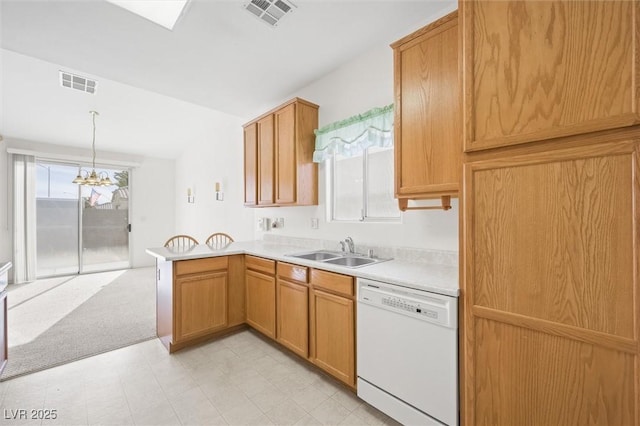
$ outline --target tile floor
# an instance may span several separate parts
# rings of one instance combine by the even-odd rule
[[[301,360],[251,331],[242,332],[169,355],[160,342],[156,339],[0,383],[0,425],[62,424],[68,425],[288,425],[398,425],[394,420],[365,403],[344,387]],[[47,414],[56,409],[56,419],[31,418]]]

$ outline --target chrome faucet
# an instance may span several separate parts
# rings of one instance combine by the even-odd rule
[[[343,252],[353,253],[355,252],[355,248],[353,239],[351,237],[347,237],[345,240],[340,242],[342,249]]]

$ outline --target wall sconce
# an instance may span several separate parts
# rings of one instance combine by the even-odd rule
[[[188,203],[193,203],[195,202],[195,198],[191,188],[187,188],[187,199]]]
[[[219,182],[215,182],[215,199],[218,201],[223,201],[224,197],[224,194],[221,189],[221,183]]]

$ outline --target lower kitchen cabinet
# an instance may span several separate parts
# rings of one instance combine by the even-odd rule
[[[246,322],[253,328],[267,336],[274,339],[276,338],[276,292],[275,261],[247,255],[245,260],[246,268]]]
[[[307,282],[307,267],[278,262],[277,269],[277,341],[292,351],[307,359],[309,353],[308,346],[309,338],[308,321],[308,296],[309,292]]]
[[[240,325],[244,322],[244,278],[243,271],[244,256],[240,255],[173,261],[158,261],[156,273],[157,303],[157,335],[165,346],[172,352]],[[234,315],[228,314],[231,309]]]
[[[353,277],[312,269],[311,274],[311,288],[309,300],[310,316],[310,360],[316,365],[351,387],[355,387],[355,314]]]
[[[177,278],[175,284],[175,331],[174,338],[177,343],[225,328],[227,324],[227,297],[228,275],[227,270]]]

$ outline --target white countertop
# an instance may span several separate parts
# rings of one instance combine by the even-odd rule
[[[418,262],[410,262],[395,260],[386,261],[356,268],[352,268],[315,261],[296,258],[287,255],[311,251],[310,248],[259,241],[233,242],[224,249],[214,250],[203,244],[198,245],[186,250],[179,250],[162,247],[146,249],[147,253],[159,259],[166,261],[173,261],[240,254],[248,254],[296,264],[358,277],[381,281],[411,288],[457,297],[459,293],[458,267]]]

